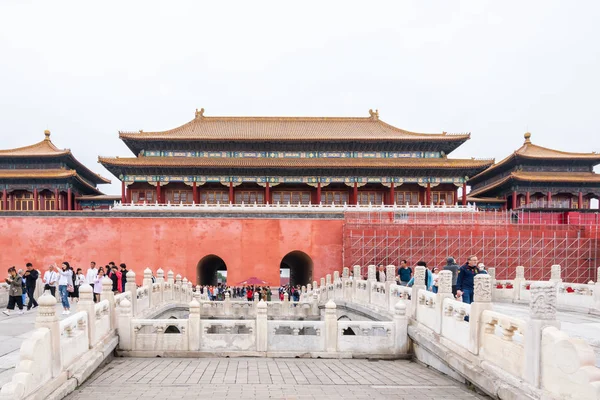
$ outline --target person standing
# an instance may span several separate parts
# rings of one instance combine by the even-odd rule
[[[385,269],[383,265],[380,265],[379,268],[378,282],[383,283],[387,282],[386,281],[386,276]]]
[[[45,272],[43,279],[44,286],[44,290],[49,290],[51,295],[55,298],[56,292],[56,286],[58,282],[58,272],[57,274],[55,265],[50,265],[48,271]]]
[[[19,269],[17,273],[21,278],[22,282],[22,301],[23,305],[25,305],[27,289],[26,291],[26,284],[24,276],[24,271],[21,269]]]
[[[27,306],[28,312],[32,308],[38,307],[38,304],[34,297],[34,294],[36,287],[37,280],[40,274],[33,268],[32,263],[26,263],[26,270],[24,276],[26,283],[26,289],[28,298],[29,298]]]
[[[104,269],[100,268],[93,283],[94,302],[97,303],[101,300],[102,288],[102,280],[104,277]]]
[[[432,285],[432,289],[433,293],[438,293],[438,288],[439,272],[439,268],[435,267],[433,268],[432,279],[433,283]]]
[[[75,300],[77,303],[79,300],[79,290],[80,286],[86,283],[86,278],[83,274],[82,268],[78,268],[75,275],[74,289],[73,296],[72,296]]]
[[[94,289],[96,278],[98,274],[98,269],[96,268],[96,264],[93,260],[91,263],[90,261],[90,267],[87,272],[86,277],[86,283],[87,283]]]
[[[121,271],[121,292],[125,292],[125,287],[127,280],[127,276],[126,276],[128,271],[125,263],[121,263],[120,265]]]
[[[3,311],[4,314],[8,316],[11,315],[11,311],[14,311],[15,304],[18,306],[19,310],[18,314],[23,314],[22,289],[22,277],[18,275],[14,266],[8,269],[8,277],[4,280],[9,286],[9,299],[7,307],[7,310]]]
[[[60,274],[58,284],[61,301],[63,308],[63,315],[70,315],[70,306],[68,298],[68,294],[70,290],[74,290],[73,285],[73,272],[68,262],[64,261],[62,264],[61,269],[58,274]]]
[[[400,267],[398,270],[398,274],[400,279],[400,285],[405,286],[407,286],[409,281],[411,280],[413,274],[412,270],[408,265],[407,260],[401,260]]]
[[[457,294],[456,291],[457,291],[456,286],[459,269],[459,267],[456,263],[454,258],[452,257],[447,257],[446,262],[447,262],[446,266],[444,266],[443,270],[451,271],[452,275],[452,293],[455,298]]]
[[[457,296],[462,298],[462,302],[469,304],[473,303],[474,287],[474,277],[479,274],[487,274],[487,272],[478,269],[477,264],[478,260],[476,256],[470,256],[467,261],[459,270],[457,281]]]

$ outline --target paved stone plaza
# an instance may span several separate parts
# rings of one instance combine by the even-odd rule
[[[439,373],[412,361],[375,361],[351,359],[333,360],[311,359],[266,359],[260,358],[220,359],[213,358],[195,359],[168,359],[118,358],[99,370],[82,386],[66,398],[70,400],[80,399],[101,398],[105,400],[118,399],[165,399],[169,398],[250,399],[465,399],[482,399],[487,397],[477,394],[466,387]]]

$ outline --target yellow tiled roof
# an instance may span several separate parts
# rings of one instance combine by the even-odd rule
[[[57,179],[74,177],[75,178],[84,185],[90,189],[98,193],[101,193],[96,187],[92,185],[78,174],[76,170],[58,169],[0,169],[0,179],[17,179],[21,178],[36,179]]]
[[[141,156],[136,158],[117,158],[99,157],[99,162],[108,166],[127,166],[176,167],[275,167],[283,168],[288,167],[301,168],[336,167],[383,168],[387,167],[396,168],[484,168],[493,164],[493,160],[455,159],[439,158],[316,158],[220,158],[198,157],[145,157]]]
[[[293,140],[433,140],[440,141],[465,140],[469,138],[471,134],[428,134],[411,132],[394,127],[380,120],[377,112],[370,110],[371,117],[218,117],[206,117],[203,110],[196,112],[196,118],[181,126],[167,131],[149,132],[119,132],[120,139],[151,140]]]

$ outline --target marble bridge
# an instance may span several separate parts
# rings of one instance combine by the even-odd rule
[[[368,280],[350,279],[348,267],[303,288],[300,301],[233,301],[210,302],[180,276],[158,270],[156,283],[152,283],[152,271],[146,269],[142,286],[137,288],[133,271],[128,272],[125,292],[114,296],[110,279],[104,279],[101,301],[93,304],[91,286],[81,286],[77,312],[60,320],[56,312],[56,299],[48,294],[40,296],[34,331],[22,343],[13,377],[0,389],[0,399],[39,399],[84,398],[101,395],[105,398],[143,398],[149,394],[195,398],[199,395],[227,398],[254,397],[297,398],[415,398],[422,394],[428,397],[524,399],[600,399],[600,282],[583,284],[562,283],[559,266],[553,266],[550,282],[525,281],[523,267],[518,267],[513,281],[496,281],[491,267],[488,274],[476,276],[474,303],[469,305],[452,299],[450,271],[440,273],[438,294],[427,291],[424,286],[403,287],[393,281],[375,282],[375,266],[369,266]],[[425,269],[417,266],[414,280],[424,282]],[[395,266],[388,266],[387,277],[394,277]]]

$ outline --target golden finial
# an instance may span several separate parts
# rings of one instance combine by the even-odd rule
[[[204,108],[199,109],[201,110],[196,109],[195,116],[196,119],[204,117]]]
[[[379,119],[379,116],[377,108],[374,112],[372,109],[369,109],[369,113],[371,118],[372,119],[376,121]]]
[[[45,140],[49,141],[50,139],[50,134],[51,134],[50,130],[45,130],[44,132],[45,136]]]
[[[527,132],[524,134],[525,142],[523,143],[527,144],[531,144],[531,139],[530,141],[531,135],[531,133],[529,132]]]

